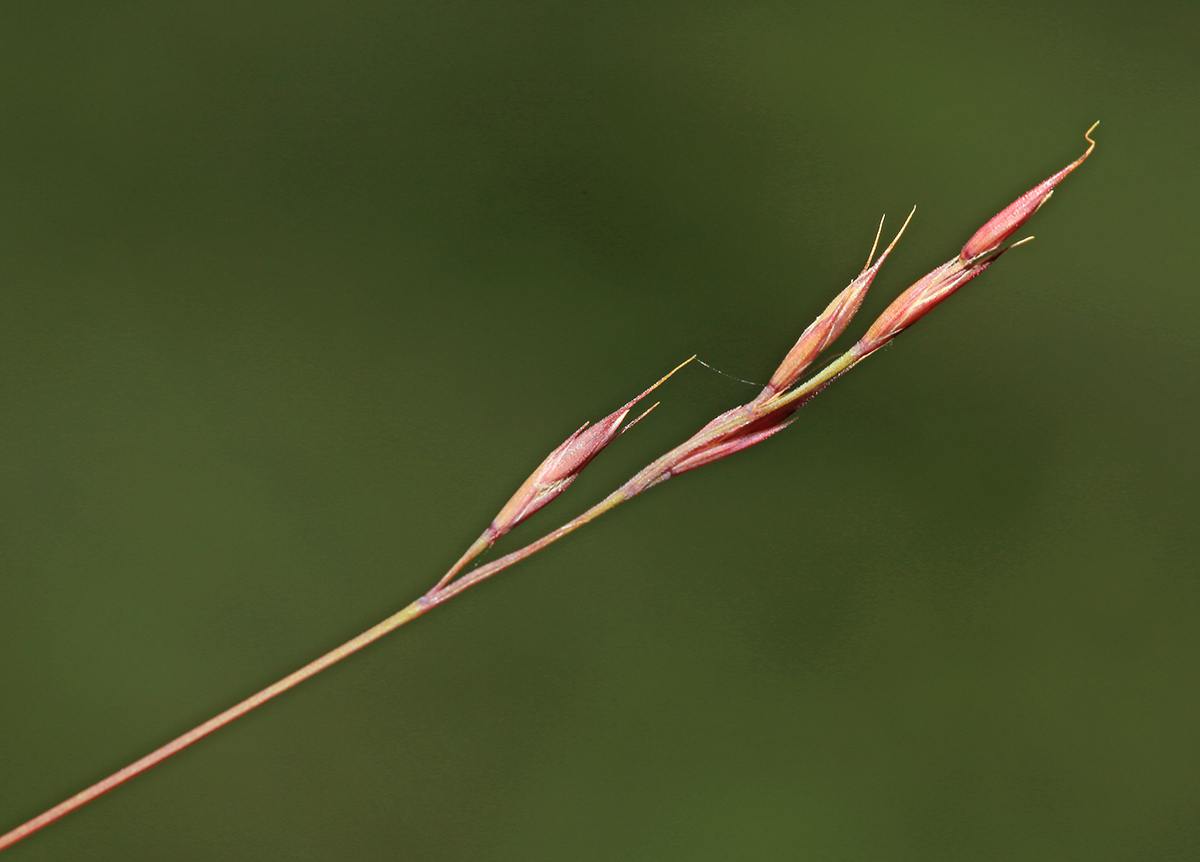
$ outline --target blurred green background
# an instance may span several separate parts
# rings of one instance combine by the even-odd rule
[[[919,212],[850,332],[856,336],[905,285],[948,257],[995,210],[1081,153],[1085,128],[1099,118],[1097,151],[1024,231],[1038,236],[804,410],[791,431],[737,457],[669,482],[11,850],[12,860],[1191,860],[1200,856],[1200,584],[1197,577],[1197,166],[1200,13],[1194,4],[1029,2],[974,4],[914,3],[5,3],[0,30],[0,832],[25,820],[386,616],[434,582],[545,454],[583,421],[602,417],[692,352],[734,376],[762,381],[809,320],[863,264],[879,216]],[[498,551],[514,548],[575,513],[753,388],[693,365],[660,391],[663,405]]]

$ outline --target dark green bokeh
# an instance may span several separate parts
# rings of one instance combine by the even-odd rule
[[[0,19],[0,825],[3,832],[387,615],[432,584],[544,454],[584,420],[603,416],[691,352],[736,376],[763,379],[810,318],[863,263],[878,216],[920,209],[852,333],[1010,199],[1078,155],[1089,123],[1100,118],[1097,152],[1028,227],[1039,236],[812,404],[785,436],[652,492],[13,849],[12,860],[1012,860],[1184,860],[1200,855],[1200,586],[1197,582],[1197,294],[1195,278],[1197,8],[1146,3],[891,4],[595,3],[54,3],[6,5]],[[751,388],[692,367],[661,391],[662,406],[504,548],[575,513]]]

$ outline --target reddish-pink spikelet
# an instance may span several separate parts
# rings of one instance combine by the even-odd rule
[[[910,326],[988,267],[1004,250],[1000,250],[985,259],[979,258],[969,264],[956,257],[929,273],[897,297],[871,326],[861,339],[850,349],[856,356],[864,357],[888,343],[899,333]]]
[[[1095,143],[1090,135],[1098,123],[1092,126],[1084,136],[1090,145],[1083,154],[1069,165],[1018,198],[990,220],[973,235],[961,249],[960,256],[963,261],[968,261],[997,247],[1008,238],[1049,199],[1056,185],[1083,162],[1094,149]]]
[[[912,217],[911,212],[896,236],[873,264],[869,260],[865,268],[826,308],[804,331],[796,343],[786,356],[756,400],[763,401],[789,388],[803,373],[822,351],[840,336],[858,310],[879,269],[896,245]]]
[[[674,464],[670,469],[671,475],[676,475],[725,457],[762,441],[787,427],[790,421],[784,421],[773,426],[754,432],[737,434],[706,447]]]
[[[545,505],[565,489],[574,479],[577,473],[598,450],[595,446],[577,446],[584,432],[588,427],[586,423],[548,455],[535,471],[527,478],[496,516],[489,529],[493,540],[504,534]],[[629,411],[627,407],[621,414],[618,421]],[[603,426],[599,424],[592,427],[593,431]]]
[[[484,535],[489,543],[503,535],[561,494],[600,451],[606,447],[614,437],[623,431],[622,424],[634,406],[660,385],[678,369],[678,367],[624,405],[590,427],[586,423],[549,454],[534,472],[529,476],[495,517]]]

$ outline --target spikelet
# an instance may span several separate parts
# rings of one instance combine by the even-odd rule
[[[883,225],[882,219],[867,263],[862,271],[826,308],[803,333],[784,359],[756,400],[764,401],[789,388],[802,374],[822,351],[842,333],[858,310],[876,274],[903,234],[915,210],[910,214],[894,238],[872,266],[871,262]]]
[[[632,408],[692,359],[688,359],[623,406],[595,424],[590,426],[586,423],[552,451],[518,489],[493,520],[484,535],[490,543],[506,533],[561,494],[579,475],[584,468],[617,436],[649,413],[653,406],[623,428],[622,424]]]
[[[1049,199],[1058,183],[1082,163],[1091,153],[1095,145],[1091,135],[1099,122],[1093,124],[1084,135],[1089,144],[1086,151],[1074,161],[1020,197],[991,219],[973,235],[961,249],[960,260],[967,262],[996,248],[1010,236]]]

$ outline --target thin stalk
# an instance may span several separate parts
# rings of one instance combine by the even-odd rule
[[[149,754],[0,837],[0,851],[153,766],[470,587],[537,552],[623,502],[680,473],[714,461],[766,439],[789,424],[793,413],[853,366],[888,343],[990,265],[1004,252],[1020,244],[1002,245],[1047,200],[1057,184],[1085,160],[1095,146],[1088,131],[1089,148],[1078,159],[1013,202],[975,233],[956,257],[932,271],[895,299],[852,348],[801,384],[791,387],[819,354],[844,331],[879,268],[908,225],[908,221],[875,263],[870,263],[878,243],[878,232],[865,268],[802,335],[758,397],[715,418],[687,440],[648,465],[603,500],[540,539],[463,575],[463,568],[499,538],[561,493],[612,439],[642,418],[622,426],[632,407],[683,366],[678,367],[621,408],[594,425],[581,427],[543,461],[477,540],[431,589],[411,604],[361,634]]]
[[[229,723],[424,613],[431,605],[422,597],[390,617],[345,643],[159,748],[0,837],[0,850],[4,849],[152,767]]]

